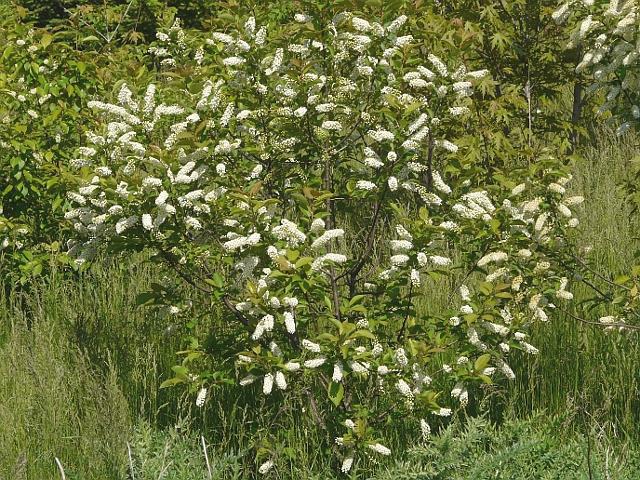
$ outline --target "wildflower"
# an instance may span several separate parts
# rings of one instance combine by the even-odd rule
[[[443,221],[439,226],[439,227],[444,229],[450,231],[454,230],[458,228],[458,224],[452,221]]]
[[[287,332],[290,334],[294,334],[296,330],[296,326],[294,317],[292,313],[290,312],[285,312],[284,315],[284,320]]]
[[[459,288],[459,292],[463,301],[470,301],[471,299],[470,295],[470,291],[468,287],[466,285],[462,284]]]
[[[305,361],[304,364],[305,367],[311,369],[317,368],[321,366],[326,362],[326,358],[322,357],[317,358]]]
[[[473,308],[469,305],[463,305],[460,309],[460,311],[461,313],[466,315],[468,314],[472,314],[473,312]]]
[[[348,457],[343,460],[343,462],[341,466],[341,472],[343,473],[347,473],[351,470],[354,459],[353,457]]]
[[[566,189],[561,185],[557,183],[550,183],[547,187],[549,191],[562,195],[566,192]]]
[[[284,366],[285,370],[290,371],[296,371],[300,369],[300,363],[296,362],[287,362]]]
[[[231,66],[231,67],[240,65],[246,62],[246,59],[245,59],[241,57],[232,56],[234,57],[230,57],[223,59],[223,64],[226,66]]]
[[[332,240],[344,236],[344,229],[332,229],[326,231],[311,244],[311,249],[318,249],[323,247]]]
[[[343,128],[341,123],[337,121],[324,121],[321,126],[323,129],[328,130],[340,131]]]
[[[438,416],[447,417],[451,415],[452,414],[452,410],[451,409],[442,407],[438,410],[434,411],[433,413]]]
[[[263,393],[268,396],[271,392],[273,387],[274,379],[273,375],[271,373],[267,373],[264,377],[263,386]]]
[[[431,433],[431,429],[426,419],[421,419],[420,422],[420,427],[423,440],[426,441],[430,435]]]
[[[382,455],[387,456],[391,454],[391,450],[385,446],[379,443],[374,443],[376,444],[369,444],[368,447],[373,451],[377,453]]]
[[[562,277],[561,280],[560,286],[557,292],[556,291],[556,296],[564,300],[569,300],[573,299],[573,294],[570,292],[566,291],[566,287],[568,283],[568,278],[566,277]]]
[[[378,142],[392,141],[395,137],[393,133],[383,129],[379,129],[377,130],[369,130],[367,133],[371,138]]]
[[[279,239],[286,241],[290,246],[295,248],[306,240],[306,235],[302,232],[301,232],[296,224],[286,219],[281,219],[281,225],[274,227],[270,232]]]
[[[203,406],[207,396],[207,388],[201,388],[198,393],[197,396],[196,401],[196,405],[197,407],[201,407]]]
[[[578,205],[584,202],[584,197],[580,196],[574,196],[567,198],[564,200],[564,204],[568,206]]]
[[[486,265],[490,263],[498,263],[503,262],[507,260],[508,256],[505,252],[493,252],[486,255],[481,258],[476,264],[481,267]]]
[[[496,363],[498,364],[498,368],[504,373],[507,378],[511,380],[515,379],[515,374],[511,368],[504,361],[500,359],[496,359]]]
[[[321,350],[321,348],[319,344],[312,342],[307,339],[303,339],[302,344],[303,348],[315,353],[319,353]]]
[[[436,255],[431,255],[433,256],[429,256],[429,261],[435,265],[438,266],[446,266],[451,265],[452,261],[447,257],[440,256]]]
[[[437,171],[432,172],[433,183],[435,188],[441,192],[446,194],[450,194],[452,193],[452,189],[445,183],[440,175]]]
[[[410,273],[410,280],[411,284],[415,287],[419,287],[421,283],[420,274],[419,270],[413,269],[412,269]]]
[[[386,28],[387,32],[391,33],[395,33],[400,30],[401,27],[405,24],[408,19],[409,18],[405,15],[401,15],[391,22]]]
[[[324,230],[325,228],[325,223],[323,219],[319,218],[316,219],[315,218],[311,224],[310,229],[311,233],[318,233]]]
[[[400,347],[395,351],[395,355],[394,355],[396,363],[401,367],[404,367],[408,365],[408,359],[406,355],[405,350],[401,347]]]
[[[322,269],[327,262],[335,263],[340,264],[346,262],[347,258],[345,255],[341,254],[332,253],[328,253],[317,258],[313,261],[311,266],[311,270],[316,271]]]
[[[281,371],[277,371],[275,375],[275,383],[277,387],[281,390],[286,390],[287,386],[287,383],[284,375]]]
[[[440,58],[435,55],[430,53],[427,57],[428,59],[436,69],[438,72],[440,76],[445,77],[445,78],[449,76],[448,70],[446,66]]]
[[[539,350],[530,344],[524,341],[521,341],[520,344],[523,348],[525,352],[530,354],[535,355],[539,353]]]
[[[406,240],[391,240],[391,247],[392,251],[397,252],[404,252],[409,251],[413,249],[413,245],[410,241]]]
[[[393,266],[401,266],[405,264],[409,261],[409,256],[408,256],[404,254],[397,254],[390,257],[390,261]]]
[[[259,470],[258,468],[259,473],[263,475],[267,473],[273,468],[274,464],[273,460],[269,460],[260,465]]]
[[[400,393],[402,395],[406,397],[411,398],[413,397],[413,393],[411,389],[407,383],[402,379],[401,379],[396,383],[396,387]]]
[[[374,190],[378,187],[374,183],[369,181],[364,180],[360,180],[356,182],[356,189],[368,191]]]
[[[344,374],[344,368],[341,362],[337,362],[334,366],[332,378],[332,381],[337,382],[341,382]]]
[[[193,230],[200,230],[203,228],[202,225],[199,220],[193,217],[187,216],[185,219],[185,225],[189,228]]]
[[[458,146],[447,140],[438,140],[437,139],[436,144],[437,145],[448,151],[452,153],[456,153],[458,150]]]
[[[282,48],[278,48],[275,53],[270,67],[265,70],[266,75],[270,76],[271,75],[279,70],[281,66],[283,59],[283,54],[284,50]]]

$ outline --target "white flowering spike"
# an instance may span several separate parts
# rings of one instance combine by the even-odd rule
[[[344,473],[348,473],[351,469],[353,464],[354,458],[352,457],[348,457],[343,460],[341,467],[341,472]]]
[[[284,375],[281,371],[277,371],[275,375],[275,383],[277,387],[281,390],[286,390],[287,386],[287,383]]]
[[[341,362],[337,362],[334,366],[332,378],[332,381],[337,382],[341,382],[343,378],[344,372],[344,368]]]
[[[207,397],[207,388],[201,388],[198,392],[196,400],[196,406],[201,408],[204,404]]]
[[[296,330],[296,325],[294,317],[292,313],[290,312],[284,312],[284,320],[287,332],[290,334],[294,334]]]
[[[379,443],[374,443],[376,444],[369,444],[368,447],[374,452],[384,456],[388,456],[391,454],[391,450],[385,446]]]
[[[424,419],[420,419],[420,426],[422,437],[424,441],[427,441],[430,436],[431,432],[431,429],[429,424],[427,420],[423,418]]]
[[[267,474],[273,467],[274,466],[274,462],[272,460],[268,460],[261,464],[258,470],[259,473],[263,475]]]
[[[263,384],[263,392],[265,395],[269,395],[271,393],[273,386],[274,381],[274,377],[272,373],[268,373],[264,375]]]

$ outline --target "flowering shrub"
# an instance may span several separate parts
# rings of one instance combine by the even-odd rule
[[[65,195],[68,152],[73,152],[81,132],[79,117],[85,103],[84,99],[92,89],[91,80],[87,78],[93,69],[65,44],[53,44],[54,36],[47,31],[31,29],[14,18],[13,30],[3,30],[0,83],[3,128],[0,132],[0,150],[2,154],[0,165],[0,270],[3,276],[17,277],[24,284],[33,276],[40,274],[53,258],[51,254],[59,249],[63,211],[66,205]]]
[[[80,148],[73,164],[83,182],[69,197],[76,207],[66,214],[78,234],[70,249],[80,263],[91,260],[103,246],[118,252],[148,249],[192,288],[192,298],[180,298],[160,288],[153,300],[174,314],[190,318],[189,306],[203,293],[224,307],[224,318],[240,327],[232,363],[193,344],[171,383],[188,382],[198,390],[197,406],[205,404],[210,386],[237,373],[238,385],[266,396],[286,396],[292,389],[304,394],[311,415],[317,415],[317,402],[328,402],[332,418],[315,418],[334,438],[343,473],[349,472],[363,456],[392,454],[380,435],[387,416],[414,418],[416,431],[427,437],[433,424],[470,402],[474,386],[500,376],[515,378],[507,359],[511,348],[538,353],[527,341],[526,329],[534,321],[546,321],[556,302],[571,300],[567,279],[554,261],[567,229],[578,225],[572,210],[583,199],[564,195],[570,175],[549,155],[524,169],[488,176],[478,165],[460,160],[459,144],[464,146],[474,84],[486,74],[420,51],[420,39],[402,31],[407,18],[402,16],[385,26],[344,12],[325,25],[300,13],[278,36],[249,18],[241,29],[215,33],[195,49],[198,66],[189,85],[149,85],[138,95],[133,87],[123,84],[114,102],[95,100],[88,104],[104,121],[98,130],[87,132],[88,145]],[[443,287],[453,292],[444,308],[423,305],[425,291]],[[276,451],[260,458],[259,473],[267,473],[279,463]],[[176,25],[171,35],[181,36]],[[161,43],[173,37],[160,35]]]
[[[640,120],[640,98],[638,94],[640,78],[638,74],[639,55],[636,46],[638,38],[638,28],[637,7],[634,1],[616,0],[605,2],[595,2],[591,0],[573,1],[565,3],[551,15],[557,23],[562,23],[571,20],[572,31],[568,48],[578,48],[582,53],[582,59],[575,69],[577,73],[588,71],[593,74],[593,82],[590,91],[601,90],[605,98],[599,109],[600,113],[611,112],[621,123],[618,127],[618,135],[623,133]]]
[[[577,73],[592,73],[592,83],[588,89],[592,92],[601,92],[602,96],[598,114],[609,113],[617,125],[616,134],[621,135],[633,128],[637,128],[640,117],[640,98],[638,94],[640,78],[638,74],[639,54],[636,47],[638,40],[638,10],[634,1],[618,0],[604,2],[585,1],[567,1],[551,15],[557,23],[569,23],[571,30],[570,42],[566,47],[582,51],[582,59],[575,69]],[[607,330],[637,330],[638,297],[640,266],[634,265],[628,274],[612,279],[594,270],[586,261],[577,259],[583,275],[600,284],[601,288],[594,290],[598,295],[593,302],[594,306],[607,303],[608,313],[596,322],[574,317],[582,322],[599,324]],[[637,207],[637,171],[623,186],[631,203]]]

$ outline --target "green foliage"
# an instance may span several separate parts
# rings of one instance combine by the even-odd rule
[[[381,442],[400,453],[419,439],[419,426],[407,417],[415,412],[390,383],[386,395],[377,395],[373,380],[350,369],[353,361],[377,361],[354,349],[379,338],[388,348],[379,361],[391,364],[398,344],[436,373],[458,359],[449,350],[467,342],[465,334],[447,327],[460,282],[476,285],[470,312],[461,317],[467,327],[498,319],[501,307],[518,296],[508,283],[484,281],[489,269],[433,268],[416,289],[405,278],[391,278],[364,289],[364,278],[381,272],[398,221],[411,230],[421,248],[441,249],[460,267],[474,264],[494,243],[529,248],[531,243],[510,220],[504,205],[482,229],[463,224],[463,236],[434,240],[434,226],[448,216],[418,205],[418,194],[381,206],[376,239],[368,247],[367,229],[376,198],[355,187],[360,177],[384,185],[386,179],[358,167],[361,137],[347,138],[343,157],[325,148],[338,138],[309,124],[265,115],[255,126],[269,132],[267,143],[247,146],[225,159],[231,178],[231,203],[214,208],[204,234],[181,227],[188,211],[180,205],[178,219],[164,238],[153,238],[139,225],[108,247],[113,260],[96,263],[90,271],[69,268],[66,252],[74,218],[68,194],[94,175],[86,166],[80,175],[69,170],[89,131],[98,131],[108,122],[86,106],[89,100],[101,99],[115,103],[124,85],[141,98],[148,83],[158,84],[158,100],[167,104],[196,100],[209,80],[241,80],[221,65],[230,48],[222,42],[204,43],[213,31],[241,30],[250,14],[269,27],[269,39],[279,46],[328,35],[325,26],[337,12],[348,10],[387,24],[403,12],[412,16],[406,27],[421,59],[434,52],[450,64],[491,71],[476,82],[469,113],[456,122],[446,118],[435,131],[459,145],[456,154],[425,150],[431,176],[435,168],[453,185],[456,195],[484,187],[499,205],[520,180],[549,208],[559,206],[560,198],[544,186],[573,172],[576,192],[587,197],[580,228],[572,234],[562,225],[564,240],[535,252],[557,260],[562,267],[532,282],[551,300],[562,275],[570,282],[576,302],[571,308],[558,301],[550,322],[533,329],[531,339],[543,352],[532,360],[515,351],[516,382],[508,386],[485,375],[501,352],[458,351],[472,358],[414,399],[426,411],[445,405],[457,380],[470,382],[470,412],[489,410],[489,417],[501,422],[505,409],[524,416],[540,408],[553,412],[575,409],[575,416],[542,428],[535,423],[505,425],[501,430],[480,421],[454,425],[386,474],[392,478],[586,478],[585,433],[595,438],[592,463],[595,475],[634,479],[638,474],[618,463],[607,470],[601,435],[638,438],[638,352],[636,330],[640,276],[636,242],[639,168],[629,167],[635,148],[632,137],[620,145],[607,133],[589,138],[580,110],[591,112],[581,86],[591,79],[574,71],[579,52],[563,48],[571,30],[549,21],[556,2],[544,0],[427,2],[420,0],[253,1],[173,0],[59,0],[47,2],[24,1],[0,4],[0,278],[6,279],[0,291],[0,354],[5,360],[0,387],[0,478],[48,478],[56,475],[53,457],[60,457],[69,478],[123,478],[130,467],[124,440],[131,441],[135,478],[201,478],[206,475],[199,435],[208,439],[213,478],[246,478],[270,458],[277,462],[271,474],[280,478],[323,478],[336,476],[336,435],[354,418],[342,441],[359,448]],[[237,314],[235,302],[262,303],[259,281],[242,288],[228,280],[239,259],[215,253],[224,218],[254,223],[262,210],[275,210],[306,228],[316,216],[343,227],[349,240],[334,243],[340,253],[364,259],[364,273],[336,287],[312,270],[313,254],[281,243],[270,280],[273,294],[300,297],[297,324],[336,361],[346,362],[348,383],[330,380],[332,372],[289,374],[289,386],[266,398],[261,392],[265,374],[284,370],[284,363],[267,342],[257,342],[240,353],[253,362],[238,361],[238,343],[247,343],[259,323]],[[201,120],[175,138],[178,149],[215,148],[218,140],[235,131]],[[387,94],[372,114],[378,124],[396,120],[398,130],[406,128],[419,107]],[[172,127],[167,121],[148,137],[153,156],[179,170],[184,158],[161,145]],[[231,88],[218,92],[239,109],[260,109],[265,99]],[[379,472],[390,463],[363,454],[354,468],[354,478]],[[278,151],[277,162],[264,162],[267,173],[261,181],[249,178],[254,159],[272,151]],[[147,248],[155,249],[152,266],[121,253]],[[134,194],[120,204],[153,208],[155,197]],[[304,361],[311,357],[283,334],[277,342]],[[295,152],[279,150],[292,132],[306,140]],[[339,159],[331,179],[320,174],[327,165],[313,160],[324,149],[322,160]],[[318,66],[296,59],[287,74],[295,77]],[[241,389],[233,384],[246,373],[260,377],[260,385]],[[405,46],[397,62],[407,72],[418,64]],[[315,21],[287,25],[298,12],[310,14]],[[584,156],[551,160],[547,152],[562,154],[572,150]],[[116,190],[115,179],[98,180],[110,197]],[[433,96],[429,101],[429,114],[448,106]],[[366,110],[364,90],[347,99]],[[512,273],[530,274],[535,265],[522,262]],[[203,407],[193,407],[193,397],[207,387]],[[174,197],[187,192],[163,180]],[[551,428],[567,428],[575,435],[555,436]],[[250,251],[267,262],[263,244]],[[170,426],[187,416],[183,433]],[[615,186],[623,181],[629,207]],[[134,189],[142,181],[138,171],[129,182]],[[431,417],[434,432],[446,422]],[[518,351],[524,345],[513,340],[507,347]],[[199,46],[207,60],[198,64]],[[371,326],[357,326],[366,315]],[[631,104],[620,111],[635,115]],[[179,384],[188,388],[159,388]]]
[[[5,126],[0,134],[0,145],[2,156],[0,162],[0,235],[3,241],[0,253],[3,259],[0,270],[25,282],[49,266],[51,256],[61,251],[65,233],[61,223],[67,203],[65,194],[70,184],[67,166],[72,154],[71,145],[82,135],[81,111],[87,99],[95,90],[95,66],[67,45],[55,42],[55,35],[47,31],[36,31],[18,21],[11,31],[1,30],[4,43],[0,57],[0,115]]]
[[[465,422],[452,425],[439,435],[434,437],[428,445],[410,449],[406,460],[384,473],[374,476],[375,480],[457,480],[470,479],[487,480],[570,479],[604,478],[633,479],[639,474],[638,465],[625,465],[624,460],[611,454],[610,445],[582,436],[566,436],[561,438],[556,435],[563,427],[563,418],[540,414],[527,421],[508,421],[498,429],[482,418],[469,419]],[[628,458],[632,458],[634,454],[627,451]],[[588,435],[594,436],[595,432],[589,430]]]
[[[143,423],[135,428],[130,445],[132,456],[132,462],[129,467],[129,471],[133,470],[134,477],[143,480],[155,480],[159,478],[169,478],[173,480],[200,480],[205,477],[214,480],[239,480],[243,478],[241,456],[228,451],[222,455],[206,446],[206,458],[202,442],[207,445],[205,440],[189,433],[188,427],[179,426],[163,431],[153,430],[150,425]],[[209,462],[207,467],[207,457]]]

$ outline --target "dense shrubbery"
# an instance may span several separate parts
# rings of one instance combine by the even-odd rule
[[[207,2],[188,2],[166,12],[163,2],[112,2],[107,6],[52,4],[31,11],[44,25],[55,16],[72,15],[48,30],[21,24],[2,32],[5,41],[0,78],[3,125],[0,170],[0,271],[26,284],[55,262],[80,271],[105,254],[120,258],[141,251],[164,269],[150,292],[140,295],[138,303],[154,307],[183,334],[182,360],[165,386],[186,384],[200,407],[217,391],[251,390],[255,416],[302,408],[325,432],[325,452],[334,451],[342,472],[365,472],[389,452],[384,436],[395,422],[413,421],[411,441],[428,440],[432,428],[440,428],[451,414],[481,402],[483,386],[515,375],[508,362],[511,351],[539,352],[527,339],[529,327],[561,311],[588,323],[569,303],[574,282],[583,281],[597,292],[590,306],[615,305],[596,324],[634,329],[639,268],[615,280],[594,270],[575,245],[576,210],[584,198],[571,194],[570,152],[578,146],[582,108],[589,108],[582,90],[594,52],[574,70],[577,56],[563,44],[583,48],[592,28],[581,23],[576,34],[550,21],[556,4],[521,0],[516,2],[454,2],[423,7],[420,2],[336,4],[333,11],[311,3],[302,14],[294,4],[257,7],[257,15],[214,15]],[[290,456],[267,430],[251,432],[258,472],[282,469]],[[595,72],[596,82],[623,82],[608,89],[606,106],[619,99],[635,73],[617,74],[629,35],[622,30],[610,51],[616,54],[604,73]],[[204,8],[214,29],[189,30],[175,14],[182,12],[192,20]],[[443,304],[430,305],[431,291],[442,288],[452,292]],[[566,82],[573,87],[573,103],[568,109],[560,103]],[[395,3],[416,15],[395,15]],[[625,103],[616,113],[636,115]],[[211,317],[224,324],[210,332]],[[621,30],[602,21],[597,28]]]
[[[504,173],[489,176],[461,154],[474,85],[489,73],[449,64],[430,52],[425,63],[419,54],[420,39],[403,30],[407,17],[401,16],[384,26],[343,12],[325,24],[299,13],[294,25],[284,27],[286,41],[249,18],[240,31],[216,32],[203,43],[188,38],[178,25],[157,36],[161,45],[152,49],[166,72],[192,67],[187,88],[150,85],[138,97],[123,83],[113,104],[94,100],[87,105],[103,113],[105,127],[86,133],[89,143],[72,162],[86,182],[68,195],[75,207],[66,214],[84,241],[73,245],[71,252],[81,263],[92,259],[103,244],[116,251],[149,249],[195,289],[224,305],[230,323],[238,323],[237,339],[228,352],[206,351],[193,344],[172,383],[185,382],[199,386],[198,404],[204,403],[211,384],[228,382],[239,368],[241,387],[260,382],[263,394],[286,390],[283,401],[306,394],[310,413],[326,394],[337,408],[331,418],[317,418],[335,439],[347,473],[355,459],[370,450],[388,456],[375,427],[395,416],[413,415],[425,439],[434,421],[428,414],[447,418],[452,412],[449,396],[464,408],[475,382],[490,383],[495,369],[510,378],[515,375],[503,357],[513,348],[538,353],[525,339],[529,322],[548,320],[549,304],[573,298],[561,268],[555,263],[567,228],[578,226],[570,207],[583,201],[581,197],[563,198],[570,178],[553,158],[540,158],[513,177]],[[465,274],[459,282],[460,298],[446,311],[419,311],[417,307],[425,288],[431,288],[456,269]],[[172,294],[166,283],[147,299],[186,319],[207,306]],[[277,452],[267,452],[261,469],[268,471]]]

